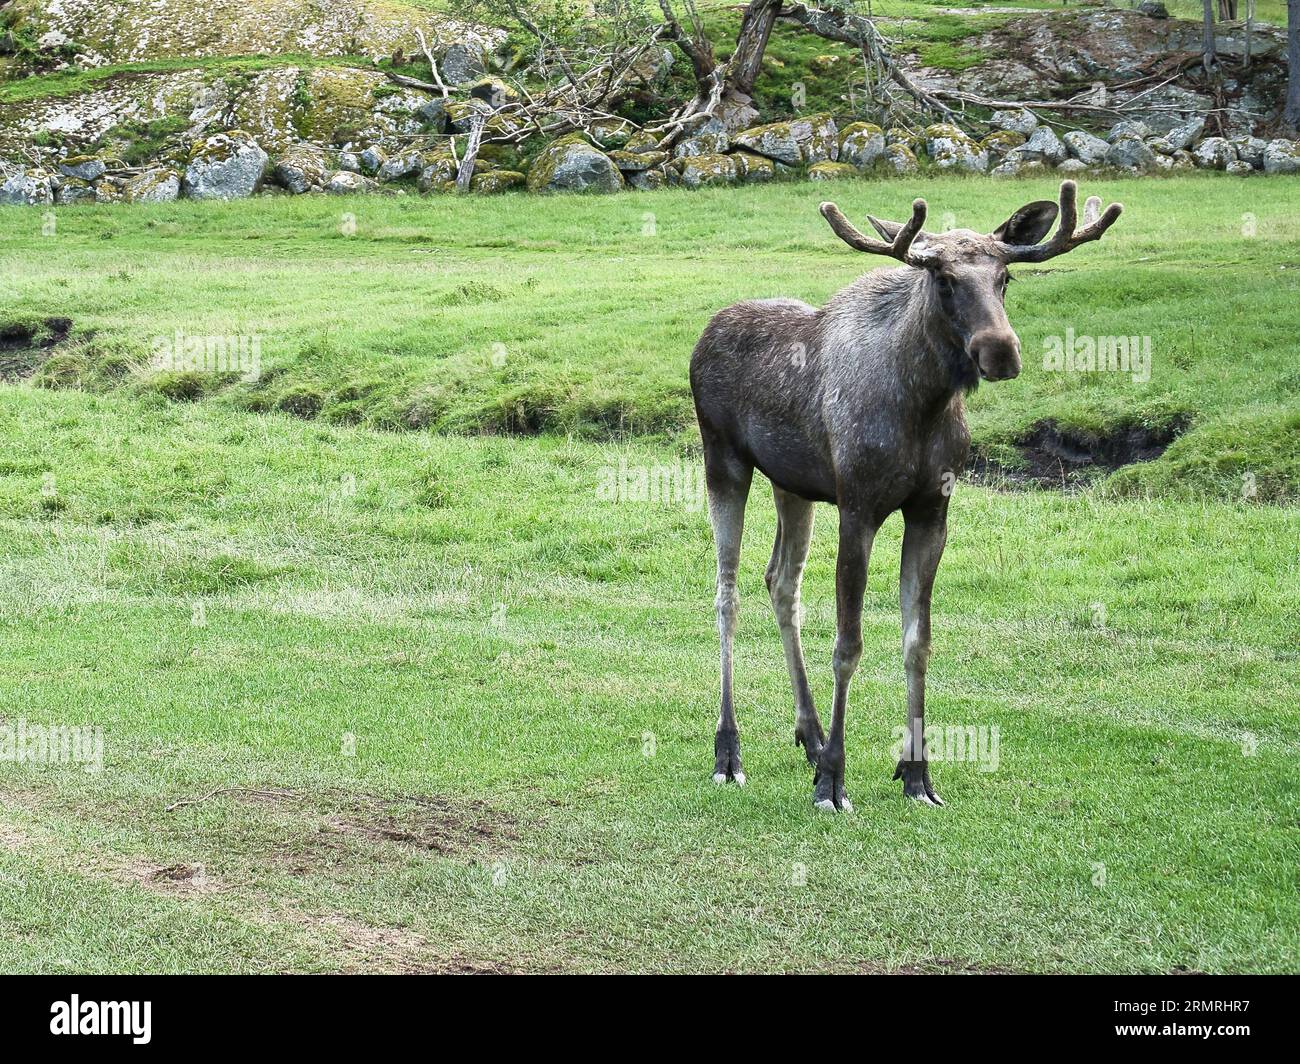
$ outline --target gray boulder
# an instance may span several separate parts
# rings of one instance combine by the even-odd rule
[[[439,72],[444,82],[449,85],[462,85],[476,80],[484,75],[485,68],[481,52],[465,44],[455,43],[448,47],[439,63]]]
[[[1014,150],[1025,161],[1037,161],[1049,165],[1055,165],[1065,160],[1069,154],[1066,147],[1050,127],[1040,126],[1032,134],[1024,145]]]
[[[268,160],[267,154],[248,133],[236,130],[217,134],[196,143],[192,149],[184,175],[183,187],[186,195],[194,199],[221,199],[226,200],[250,196],[260,185]]]
[[[180,177],[174,170],[167,168],[152,168],[127,180],[122,189],[123,195],[127,202],[136,203],[145,202],[152,203],[173,202],[178,198],[181,186]]]
[[[612,192],[624,188],[624,179],[614,162],[603,152],[593,146],[579,134],[570,134],[551,143],[535,159],[528,175],[528,187],[530,191],[571,191]]]
[[[97,156],[74,156],[63,159],[58,165],[58,172],[65,176],[93,183],[105,174],[107,168],[105,162]]]
[[[1250,163],[1239,159],[1234,159],[1226,164],[1225,169],[1226,173],[1242,176],[1252,174],[1255,172]]]
[[[1038,120],[1027,108],[1017,110],[1005,110],[995,111],[990,119],[990,123],[995,129],[1017,133],[1029,138],[1038,127]]]
[[[1123,136],[1135,136],[1143,140],[1151,136],[1151,130],[1144,122],[1136,120],[1122,120],[1111,127],[1106,136],[1107,141],[1113,143],[1117,139]]]
[[[711,155],[725,153],[730,147],[729,137],[724,124],[715,118],[711,118],[700,126],[696,127],[673,146],[673,157],[678,158],[693,156]]]
[[[384,182],[398,180],[405,177],[418,174],[422,168],[421,156],[419,152],[409,151],[386,159],[376,173],[377,181]]]
[[[375,187],[374,182],[362,175],[353,172],[340,170],[328,175],[323,187],[325,192],[338,195],[355,194],[370,192]]]
[[[54,192],[54,202],[59,205],[70,205],[85,202],[93,202],[95,198],[95,190],[91,183],[75,178],[64,178]]]
[[[359,154],[358,158],[361,168],[361,172],[370,175],[376,174],[387,159],[387,155],[382,148],[377,145],[371,145]]]
[[[735,184],[737,180],[737,166],[732,156],[714,154],[695,157],[684,157],[676,160],[673,166],[678,176],[678,181],[681,186],[692,189]]]
[[[861,170],[870,169],[884,154],[886,147],[885,133],[878,126],[863,122],[857,122],[849,125],[840,131],[839,149],[839,161],[852,165]]]
[[[1231,162],[1236,160],[1236,153],[1230,142],[1221,137],[1209,137],[1201,141],[1193,150],[1193,157],[1198,168],[1223,170]]]
[[[1110,146],[1105,140],[1083,131],[1071,131],[1064,134],[1062,139],[1071,156],[1088,165],[1099,165],[1105,162]]]
[[[773,159],[789,166],[838,159],[838,129],[833,119],[824,113],[755,127],[739,132],[732,137],[732,146]]]
[[[1173,128],[1163,136],[1151,142],[1151,146],[1154,150],[1163,154],[1171,155],[1176,151],[1186,149],[1196,142],[1203,132],[1205,125],[1205,118],[1199,116]]]
[[[1146,172],[1155,166],[1155,154],[1140,136],[1131,133],[1120,135],[1110,143],[1105,160],[1107,165],[1122,169],[1135,169]]]
[[[29,205],[48,205],[53,203],[54,193],[49,175],[39,171],[28,172],[20,166],[17,171],[0,185],[0,204]]]
[[[1269,142],[1263,154],[1263,171],[1268,174],[1287,174],[1300,172],[1300,142],[1280,138]]]
[[[907,145],[900,142],[896,142],[887,145],[883,158],[887,167],[898,175],[909,175],[917,173],[919,169],[919,163],[914,153]]]
[[[281,156],[274,166],[274,174],[276,181],[291,193],[302,194],[314,187],[322,187],[331,171],[323,152],[309,145],[293,146]]]
[[[925,131],[926,141],[926,151],[936,168],[982,173],[987,171],[989,162],[988,151],[974,141],[959,128],[951,124],[942,123],[929,126]]]
[[[1265,151],[1268,146],[1268,142],[1260,138],[1248,134],[1231,139],[1231,143],[1237,154],[1238,160],[1248,163],[1253,169],[1263,169]]]

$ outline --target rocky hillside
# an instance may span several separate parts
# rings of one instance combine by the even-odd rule
[[[1216,84],[1195,76],[1201,27],[1144,4],[1145,13],[1095,4],[1068,10],[964,14],[939,10],[933,21],[880,19],[914,80],[958,112],[957,122],[937,125],[874,112],[851,48],[777,27],[755,92],[761,123],[713,120],[668,147],[639,129],[647,119],[662,118],[682,89],[680,55],[662,44],[650,48],[632,72],[625,111],[557,139],[536,131],[522,111],[505,29],[466,23],[438,10],[438,0],[219,0],[203,5],[164,0],[10,0],[0,7],[0,201],[37,204],[368,191],[436,192],[453,189],[476,110],[494,108],[469,189],[485,193],[524,185],[535,191],[703,186],[799,176],[837,180],[881,167],[900,174],[931,166],[1008,176],[1047,167],[1072,172],[1108,167],[1137,173],[1200,166],[1242,173],[1300,170],[1295,143],[1272,135],[1285,75],[1283,34],[1267,26],[1255,29],[1249,70],[1234,61]],[[451,89],[448,97],[412,86],[409,76],[429,77],[419,38],[423,37]],[[1231,61],[1246,50],[1241,26],[1226,26],[1218,50]],[[712,8],[708,20],[721,45],[734,30],[734,9]],[[1005,106],[1016,100],[1073,101],[1073,109]]]

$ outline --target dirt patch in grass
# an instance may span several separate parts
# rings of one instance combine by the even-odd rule
[[[393,799],[354,795],[344,809],[327,817],[323,829],[380,841],[390,842],[447,855],[455,855],[517,838],[514,823],[482,802],[450,799],[444,796],[406,796]]]
[[[284,855],[294,873],[307,874],[326,857],[332,862],[349,839],[397,845],[405,849],[430,852],[449,857],[481,855],[511,846],[519,837],[515,819],[481,800],[435,795],[380,795],[332,790],[318,794],[284,789],[226,788],[193,798],[181,799],[166,808],[169,813],[217,799],[290,807],[319,813],[318,837],[301,852]]]
[[[997,487],[1036,487],[1066,490],[1076,489],[1102,475],[1133,463],[1154,461],[1188,426],[1187,418],[1177,418],[1163,425],[1129,425],[1102,432],[1062,426],[1050,419],[1037,422],[1015,442],[1024,464],[1009,465],[983,454],[975,454],[969,471],[975,481]]]
[[[39,323],[25,322],[13,322],[0,325],[0,381],[12,382],[28,378],[49,358],[55,348],[67,340],[73,324],[72,319],[61,317],[50,317]]]

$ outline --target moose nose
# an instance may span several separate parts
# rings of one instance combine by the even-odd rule
[[[990,330],[977,333],[968,342],[968,353],[976,361],[980,374],[985,380],[994,381],[1014,378],[1019,374],[1021,367],[1019,339],[1013,332],[995,331]]]

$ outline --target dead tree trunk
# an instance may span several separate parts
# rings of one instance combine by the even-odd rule
[[[1203,0],[1203,31],[1202,62],[1205,70],[1209,72],[1217,63],[1215,40],[1215,21],[1213,0]]]
[[[729,62],[724,81],[724,91],[751,97],[768,41],[781,7],[781,0],[752,0],[745,11],[733,54]]]
[[[1218,16],[1220,21],[1237,20],[1238,4],[1237,0],[1218,0]]]
[[[1300,133],[1300,0],[1288,0],[1288,84],[1284,114],[1285,121],[1293,131]]]

